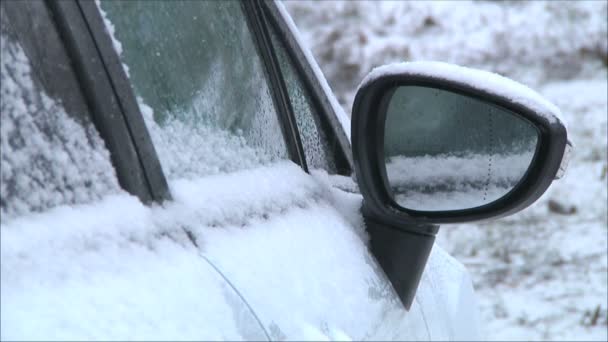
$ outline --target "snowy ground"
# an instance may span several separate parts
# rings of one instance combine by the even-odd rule
[[[533,206],[515,215],[494,222],[443,226],[438,242],[468,267],[474,278],[489,339],[578,340],[608,340],[608,307],[607,122],[608,98],[607,80],[608,50],[607,16],[608,1],[576,2],[428,2],[285,1],[286,5],[341,102],[348,113],[358,83],[373,67],[395,61],[428,59],[445,61],[494,71],[530,85],[560,107],[569,126],[569,136],[576,147],[566,176],[553,184],[549,191]]]

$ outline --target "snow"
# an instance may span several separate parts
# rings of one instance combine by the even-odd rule
[[[437,243],[466,265],[472,275],[481,310],[481,321],[487,338],[493,340],[608,340],[608,261],[607,240],[608,231],[607,164],[607,121],[608,3],[604,1],[541,1],[519,2],[427,1],[284,1],[302,33],[302,39],[312,50],[339,100],[345,108],[350,108],[358,84],[373,68],[383,64],[407,61],[436,60],[491,71],[528,85],[561,109],[563,119],[569,123],[568,136],[575,146],[569,166],[563,178],[553,183],[546,194],[531,207],[515,215],[492,222],[441,226]]]
[[[157,126],[151,109],[140,100],[140,105],[165,169],[174,201],[146,207],[137,198],[122,191],[99,193],[83,202],[55,202],[37,212],[2,216],[0,247],[0,320],[2,340],[33,339],[77,340],[81,339],[186,340],[259,340],[274,339],[347,340],[365,338],[423,339],[476,336],[477,330],[447,329],[457,317],[468,320],[473,313],[468,311],[472,291],[469,279],[456,262],[438,248],[433,251],[421,285],[422,290],[410,312],[405,311],[367,251],[367,238],[360,213],[361,196],[330,189],[330,176],[319,171],[312,177],[290,162],[275,163],[247,146],[240,137],[202,125],[191,125],[175,120]],[[71,171],[72,164],[60,163],[61,170],[89,176],[112,169],[99,137],[89,134],[100,149],[78,149],[74,151],[90,169]],[[11,112],[4,109],[21,104],[19,96],[5,97],[5,90],[21,89],[3,78],[2,87],[2,153],[6,151],[4,143],[13,132],[4,117],[6,112],[26,122],[29,116],[23,105]],[[83,140],[87,138],[57,104],[41,114],[57,120],[59,132],[68,132]],[[21,51],[17,61],[5,57],[4,40],[2,63],[27,61]],[[3,178],[6,168],[15,154],[2,155]],[[105,157],[105,165],[87,158],[98,154]],[[55,153],[64,147],[51,145]],[[30,137],[37,138],[40,134],[34,130]],[[46,151],[46,145],[38,144],[37,148]],[[436,295],[451,299],[438,301]],[[192,232],[194,244],[185,230]],[[467,321],[466,329],[476,327]],[[444,273],[435,276],[434,268]],[[92,179],[102,185],[104,180]]]
[[[184,119],[168,118],[162,125],[157,123],[154,119],[152,108],[145,104],[142,99],[138,98],[139,105],[164,171],[168,178],[196,178],[201,176],[222,173],[251,168],[270,163],[284,157],[286,153],[284,144],[270,143],[278,137],[253,134],[248,137],[243,134],[235,134],[226,130],[195,120],[193,114],[181,115]],[[282,140],[279,126],[272,131]],[[260,148],[256,141],[260,141],[271,148]],[[193,120],[185,119],[189,117]]]
[[[552,80],[571,79],[579,76],[591,77],[602,69],[608,47],[606,18],[608,7],[605,1],[554,2],[550,1],[517,2],[431,1],[323,1],[322,5],[312,1],[283,1],[301,31],[301,38],[311,49],[344,108],[351,109],[357,83],[375,67],[389,63],[424,60],[437,60],[492,71],[533,87]]]
[[[261,329],[245,314],[239,313],[243,308],[238,299],[215,273],[196,253],[179,226],[167,230],[155,225],[150,214],[155,210],[146,207],[133,197],[123,194],[107,197],[93,205],[63,206],[44,213],[15,220],[2,226],[2,293],[2,340],[27,339],[133,339],[137,340],[156,339],[264,339]]]
[[[291,162],[266,160],[259,166],[257,161],[225,166],[230,154],[244,147],[239,141],[226,139],[221,130],[216,131],[218,144],[228,145],[211,169],[181,169],[179,162],[163,164],[171,175],[168,180],[174,200],[160,205],[146,206],[125,192],[106,194],[92,201],[58,204],[41,212],[11,217],[1,223],[0,256],[0,305],[1,340],[24,339],[185,339],[249,339],[388,339],[449,339],[466,340],[478,336],[475,300],[469,277],[462,266],[436,245],[433,249],[415,301],[410,311],[405,311],[368,251],[360,212],[361,196],[329,188],[335,181],[351,188],[347,181],[317,171],[311,177]],[[167,127],[182,135],[193,131],[170,121]],[[167,147],[161,159],[168,155],[190,152]],[[152,123],[152,112],[141,103],[148,125]],[[190,142],[172,139],[167,145]],[[209,133],[203,125],[195,133]],[[191,142],[190,148],[206,148]],[[159,137],[151,127],[153,140]]]
[[[216,63],[211,76],[188,104],[184,104],[185,109],[155,113],[166,118],[164,121],[156,120],[152,109],[139,99],[140,109],[159,155],[159,159],[169,178],[200,176],[249,168],[289,158],[287,149],[268,85],[264,78],[260,59],[252,59],[247,62],[256,66],[249,76],[245,87],[232,91],[234,86],[229,85],[236,79],[226,77],[226,71],[234,67],[227,63]]]
[[[469,86],[474,89],[498,95],[529,108],[545,118],[551,123],[561,122],[565,124],[562,118],[561,112],[558,108],[535,91],[520,83],[494,73],[482,70],[465,67],[443,62],[431,61],[416,61],[388,64],[374,68],[362,81],[356,91],[384,76],[397,75],[421,76],[454,82]]]
[[[126,193],[107,196],[95,203],[59,206],[42,213],[26,215],[3,223],[0,250],[2,276],[0,280],[2,339],[223,339],[270,339],[327,340],[460,338],[475,336],[474,314],[470,281],[461,265],[437,247],[433,251],[416,300],[409,313],[405,311],[368,253],[358,212],[362,197],[328,188],[329,175],[317,172],[313,178],[291,162],[282,162],[274,165],[191,180],[183,179],[169,182],[175,200],[160,206],[146,206]],[[184,228],[192,233],[196,246],[187,238]],[[333,202],[342,203],[340,210],[333,207]]]
[[[106,12],[101,6],[101,0],[95,0],[95,4],[100,12],[102,19],[108,32],[112,42],[112,44],[119,56],[122,55],[123,48],[121,42],[116,38],[115,33],[116,30],[114,25],[109,19]],[[128,77],[130,77],[129,70],[128,66],[123,62],[122,65],[123,69]]]
[[[553,183],[546,194],[530,208],[513,216],[489,223],[456,225],[440,231],[439,241],[471,270],[480,299],[482,312],[492,339],[545,340],[560,338],[572,340],[607,340],[608,264],[607,166],[606,158],[608,91],[605,74],[595,79],[578,79],[570,81],[552,82],[541,88],[541,92],[561,106],[568,120],[578,124],[570,126],[570,133],[577,146],[567,171],[563,178]]]
[[[0,36],[2,49],[0,65],[1,79],[0,91],[1,95],[0,158],[2,165],[0,180],[0,216],[2,221],[31,212],[44,210],[62,204],[86,203],[98,199],[104,195],[117,192],[119,188],[115,173],[110,161],[109,154],[91,122],[80,123],[67,114],[63,106],[40,90],[40,85],[35,82],[31,73],[30,64],[22,48],[3,32]]]
[[[111,38],[112,42],[114,48],[118,54],[118,55],[122,55],[123,50],[122,45],[120,41],[116,39],[115,32],[116,31],[115,27],[112,22],[111,22],[107,16],[107,14],[103,8],[101,6],[101,0],[95,0],[95,3],[100,13],[106,28]]]
[[[259,58],[242,59],[236,45],[227,44],[223,51],[200,63],[210,64],[199,70],[208,70],[207,76],[201,82],[191,93],[182,94],[184,88],[177,83],[170,86],[173,92],[168,97],[182,98],[180,105],[161,105],[149,97],[147,103],[140,95],[136,98],[165,174],[169,179],[194,178],[256,167],[288,158],[287,150],[270,92]],[[162,80],[177,72],[190,72],[186,69],[175,69],[170,60],[159,60],[157,67],[131,65],[133,73],[140,77],[134,77],[134,91],[139,95],[138,90],[149,88],[149,84],[138,83],[137,79],[147,82],[152,80],[141,76],[146,73],[155,73]],[[110,3],[96,1],[118,54],[122,57],[124,68],[128,75],[129,67],[125,62],[126,58],[123,54],[124,46],[117,37],[116,27],[101,6],[109,7]],[[238,21],[230,28],[242,33],[235,40],[245,52],[253,52],[255,47],[247,34],[241,32],[246,28],[246,23]],[[119,21],[123,25],[118,27],[135,35],[146,36],[145,26],[132,27],[129,22]],[[174,27],[171,33],[179,43],[171,47],[186,47],[194,42],[182,36]],[[157,48],[165,46],[162,40],[152,40],[147,44]],[[131,51],[132,61],[141,61],[144,57]],[[247,70],[246,81],[242,79],[242,74],[233,70]],[[144,2],[134,8],[150,10]],[[205,32],[205,39],[216,39]],[[183,9],[178,8],[176,14],[184,14]],[[177,82],[191,83],[191,79]],[[223,17],[228,14],[224,8]],[[195,62],[187,59],[182,62]],[[136,47],[126,46],[132,50]],[[115,11],[121,10],[116,6]]]

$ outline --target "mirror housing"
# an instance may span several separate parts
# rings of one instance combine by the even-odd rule
[[[439,62],[411,62],[384,66],[374,69],[363,81],[359,87],[354,101],[351,120],[351,137],[356,179],[363,198],[362,210],[370,237],[370,249],[387,276],[405,307],[409,310],[414,298],[440,224],[468,222],[501,217],[512,214],[529,206],[545,192],[553,180],[560,177],[565,171],[571,147],[567,137],[567,132],[558,109],[532,90],[516,82],[492,73]],[[535,153],[528,169],[515,187],[498,199],[480,206],[458,210],[418,211],[405,208],[397,204],[393,198],[386,178],[384,144],[385,126],[389,102],[396,88],[402,86],[412,86],[433,88],[478,100],[509,111],[533,125],[538,133]]]
[[[512,214],[529,206],[543,194],[554,179],[562,173],[568,158],[563,158],[570,150],[565,126],[559,116],[559,110],[532,90],[516,82],[492,73],[436,62],[411,62],[376,68],[366,77],[359,88],[354,101],[351,122],[352,147],[357,181],[364,199],[364,209],[371,216],[390,223],[398,229],[405,224],[439,224],[468,222],[500,217]],[[388,103],[393,91],[400,86],[413,86],[433,88],[462,95],[509,110],[534,125],[539,133],[536,152],[526,173],[516,187],[502,197],[488,204],[460,210],[421,211],[404,208],[394,201],[388,188],[384,166],[384,134]]]

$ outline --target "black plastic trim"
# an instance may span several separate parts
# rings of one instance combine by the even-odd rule
[[[365,217],[365,222],[367,231],[370,237],[370,250],[383,270],[405,308],[409,310],[415,298],[416,292],[434,243],[435,239],[434,235],[419,234],[404,232],[389,225]]]
[[[276,30],[277,34],[282,42],[287,46],[288,54],[294,63],[296,70],[306,89],[311,96],[316,112],[321,114],[324,117],[319,118],[322,124],[323,129],[328,128],[325,133],[329,135],[333,135],[337,140],[341,154],[336,156],[336,160],[339,174],[350,176],[354,170],[351,143],[346,135],[329,99],[329,94],[326,94],[312,67],[308,62],[302,47],[300,45],[279,11],[275,2],[271,0],[262,1],[264,12],[267,16],[271,24]]]
[[[255,43],[262,59],[270,86],[273,99],[291,160],[303,168],[308,173],[308,169],[303,148],[298,131],[296,122],[286,86],[281,76],[279,63],[274,51],[269,33],[265,24],[261,8],[258,0],[242,0],[242,8],[254,37]]]
[[[122,63],[113,45],[112,39],[107,29],[95,2],[78,0],[78,4],[101,57],[102,62],[112,86],[132,141],[135,147],[150,192],[154,201],[159,202],[171,199],[170,191],[159,160],[142,115],[130,82],[123,68]]]
[[[549,119],[549,113],[538,113],[526,106],[516,103],[509,99],[459,82],[419,75],[393,74],[381,77],[363,86],[359,91],[355,99],[352,125],[353,135],[353,150],[358,181],[369,214],[388,222],[398,227],[408,223],[431,224],[467,222],[501,217],[512,214],[525,208],[538,199],[550,185],[559,169],[567,141],[566,129],[561,122]],[[537,152],[521,182],[510,192],[503,197],[491,203],[472,209],[444,211],[417,211],[401,207],[394,202],[386,185],[384,169],[384,122],[388,100],[396,87],[408,85],[436,88],[457,93],[507,109],[516,115],[534,124],[539,133]]]
[[[78,4],[74,1],[48,1],[47,3],[73,66],[91,114],[94,124],[109,150],[112,163],[115,169],[119,183],[123,189],[136,196],[144,203],[148,203],[154,200],[152,193],[135,146],[133,142],[115,93],[100,55]]]

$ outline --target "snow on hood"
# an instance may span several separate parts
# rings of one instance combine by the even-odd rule
[[[560,109],[535,91],[524,85],[510,79],[494,73],[482,70],[464,67],[444,62],[430,61],[417,61],[415,62],[406,62],[389,64],[374,68],[361,82],[357,90],[381,77],[388,75],[401,74],[432,77],[465,84],[469,85],[476,89],[496,94],[507,98],[514,102],[531,108],[536,112],[546,118],[552,123],[560,122],[565,125]]]

